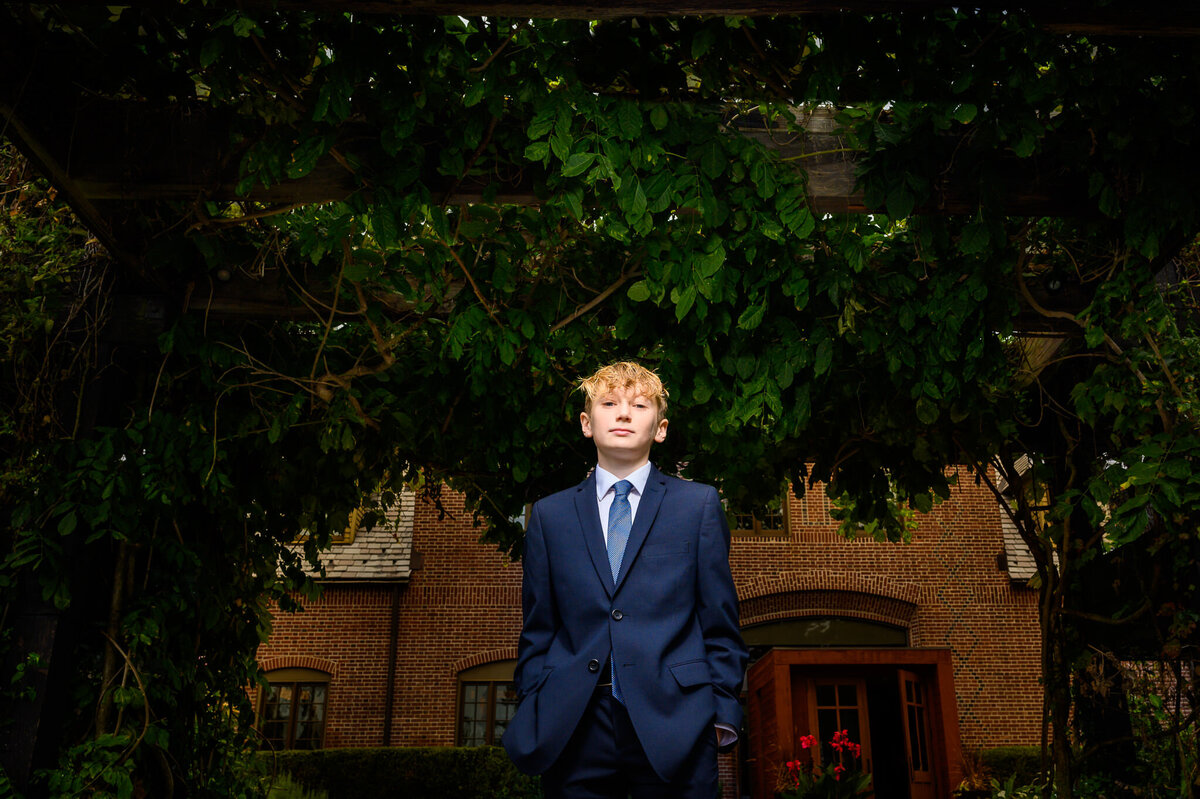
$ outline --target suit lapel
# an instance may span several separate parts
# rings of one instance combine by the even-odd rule
[[[620,587],[647,536],[661,505],[665,492],[666,477],[653,466],[640,499],[628,542],[623,555],[620,569],[616,583],[616,590]],[[601,545],[603,540],[601,532]]]
[[[594,470],[590,477],[579,485],[575,498],[576,509],[587,550],[598,577],[610,599],[615,590],[599,515],[595,475]]]

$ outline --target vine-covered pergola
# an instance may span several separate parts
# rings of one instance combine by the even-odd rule
[[[307,584],[287,544],[308,531],[310,557],[362,502],[386,504],[402,486],[436,496],[444,482],[467,494],[491,541],[520,554],[516,510],[586,467],[588,452],[572,431],[572,381],[603,359],[632,356],[656,365],[672,390],[672,432],[661,463],[719,485],[733,504],[750,509],[776,503],[783,484],[829,492],[848,532],[901,540],[958,478],[988,481],[1038,560],[1048,739],[1060,798],[1085,774],[1118,786],[1140,778],[1122,693],[1077,691],[1110,658],[1190,658],[1198,503],[1196,236],[1200,229],[1195,97],[1200,96],[1200,11],[1175,4],[856,2],[642,4],[351,2],[3,5],[0,9],[0,125],[48,185],[11,171],[4,279],[6,396],[3,414],[5,663],[17,677],[5,698],[5,773],[21,791],[238,793],[250,715],[227,712],[245,699],[267,598],[283,602]],[[88,232],[26,224],[65,201]],[[1190,735],[1191,719],[1175,718],[1162,737]]]

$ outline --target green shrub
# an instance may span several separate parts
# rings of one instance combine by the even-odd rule
[[[287,773],[281,773],[271,783],[266,799],[328,799],[327,792],[317,789],[309,789],[297,782]]]
[[[265,757],[273,759],[273,767],[307,788],[325,791],[330,799],[391,799],[541,799],[540,780],[519,773],[499,747],[399,747],[395,748],[362,748],[280,752]]]
[[[1035,746],[1007,746],[983,750],[980,754],[980,759],[987,773],[996,781],[1003,784],[1010,780],[1016,785],[1032,785],[1040,779],[1041,749]]]

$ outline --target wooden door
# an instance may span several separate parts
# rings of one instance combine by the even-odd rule
[[[906,758],[908,766],[910,799],[935,799],[935,789],[929,729],[930,714],[928,689],[916,674],[900,668],[898,674]]]
[[[822,763],[835,755],[830,746],[834,733],[845,730],[852,741],[861,745],[861,766],[865,773],[871,773],[870,727],[865,679],[831,679],[816,678],[809,681],[809,718],[811,734],[816,736],[819,742],[818,752],[814,756],[817,763]]]

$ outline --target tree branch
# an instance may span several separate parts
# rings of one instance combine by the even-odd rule
[[[636,269],[627,273],[623,272],[616,281],[607,287],[589,301],[551,327],[548,334],[552,334],[563,328],[603,302],[610,296],[622,285],[631,278],[642,275],[640,269]]]

